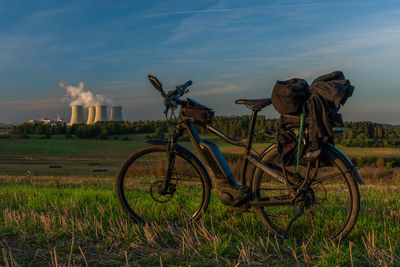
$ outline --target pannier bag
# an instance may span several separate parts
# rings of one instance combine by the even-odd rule
[[[319,149],[321,140],[321,138],[328,137],[329,142],[333,143],[334,128],[343,127],[343,123],[342,116],[338,112],[341,106],[345,104],[348,98],[352,96],[355,87],[351,85],[349,80],[346,80],[344,74],[340,71],[336,71],[331,73],[321,76],[314,80],[309,89],[310,95],[306,102],[308,112],[309,130],[309,136],[308,138],[313,150]]]
[[[342,116],[338,112],[341,106],[345,104],[348,98],[352,96],[354,88],[341,71],[334,71],[334,72],[321,76],[314,80],[310,87],[308,85],[306,81],[297,78],[284,81],[277,81],[272,93],[272,102],[275,108],[281,115],[277,131],[276,141],[281,159],[287,166],[295,164],[303,156],[310,159],[320,157],[322,142],[329,142],[333,144],[334,128],[343,128],[343,123]],[[303,131],[299,137],[300,117],[304,117],[303,124]]]
[[[309,85],[304,79],[295,78],[285,81],[277,81],[273,89],[271,98],[274,108],[282,115],[295,115],[300,114],[304,103],[308,94]]]
[[[192,99],[188,98],[188,102],[186,106],[182,106],[181,111],[181,116],[188,118],[194,123],[202,125],[205,125],[210,124],[214,116],[214,111],[211,109],[199,103]]]
[[[300,154],[302,155],[304,151],[306,143],[302,142],[298,147],[298,142],[299,132],[301,121],[301,117],[292,115],[281,115],[278,126],[276,138],[277,148],[279,154],[282,160],[285,164],[287,166],[296,164],[296,159],[297,151],[300,147]],[[307,128],[307,123],[303,121],[303,130],[304,132],[304,128]],[[302,135],[303,136],[307,135],[303,132]]]

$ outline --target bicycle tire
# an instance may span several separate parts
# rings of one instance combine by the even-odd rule
[[[309,209],[313,212],[307,212],[309,216],[305,216],[306,213],[294,221],[290,233],[294,232],[295,237],[300,236],[304,240],[308,240],[312,236],[335,241],[342,239],[348,235],[353,228],[357,220],[360,207],[360,196],[358,186],[352,176],[352,172],[345,160],[328,146],[324,146],[321,158],[321,166],[316,177],[320,182],[315,182],[311,186],[315,195],[315,204]],[[275,206],[261,207],[256,209],[261,220],[266,227],[280,238],[286,238],[286,228],[290,221],[295,215],[298,209],[298,205],[290,206]],[[254,198],[289,195],[290,193],[286,186],[281,182],[259,169],[254,172],[252,184]],[[283,176],[282,165],[278,154],[276,145],[272,145],[261,158],[262,162],[272,168],[273,168]],[[306,171],[306,161],[301,159],[300,164],[299,173],[303,178]],[[294,166],[290,167],[286,167],[287,173],[295,173]],[[289,179],[295,179],[294,174],[292,178],[288,175]],[[311,173],[315,172],[315,163],[313,169]]]
[[[120,203],[124,211],[137,223],[141,224],[154,223],[163,224],[167,223],[180,224],[190,221],[198,220],[203,215],[207,208],[209,203],[211,186],[208,174],[200,160],[187,150],[182,147],[177,145],[175,151],[176,157],[172,176],[171,183],[175,185],[176,190],[173,194],[161,195],[157,192],[157,187],[163,182],[167,167],[167,145],[150,145],[140,148],[128,157],[121,167],[118,175],[116,179],[116,192]]]

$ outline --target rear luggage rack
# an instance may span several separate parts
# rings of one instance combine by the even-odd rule
[[[344,127],[333,127],[332,129],[335,135],[337,134],[339,135],[344,133]]]

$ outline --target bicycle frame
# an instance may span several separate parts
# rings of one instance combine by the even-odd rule
[[[180,116],[179,117],[175,132],[170,138],[168,142],[168,154],[169,164],[163,187],[160,192],[166,192],[171,178],[174,160],[174,148],[180,136],[182,136],[183,132],[186,132],[199,155],[202,161],[205,163],[206,167],[212,175],[223,175],[227,177],[232,174],[232,171],[218,148],[214,143],[208,142],[205,144],[212,144],[213,148],[207,151],[212,155],[206,155],[204,151],[204,142],[200,137],[193,123],[189,120]],[[243,188],[247,183],[246,173],[250,162],[257,168],[259,168],[273,177],[283,182],[287,180],[274,170],[263,164],[259,161],[257,156],[251,153],[252,144],[254,135],[254,131],[258,110],[253,110],[250,122],[248,136],[244,139],[240,140],[232,138],[210,124],[205,125],[205,128],[212,133],[227,142],[233,145],[245,148],[245,156],[241,168],[240,183]],[[286,195],[288,196],[280,196],[279,198],[257,199],[258,200],[251,199],[248,205],[253,207],[274,206],[293,205],[296,199],[296,195],[292,196]],[[210,163],[211,158],[213,158],[216,164]]]

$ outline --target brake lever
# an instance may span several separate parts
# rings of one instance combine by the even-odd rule
[[[168,119],[168,115],[169,107],[168,105],[165,110],[164,109],[164,113],[167,120]]]

